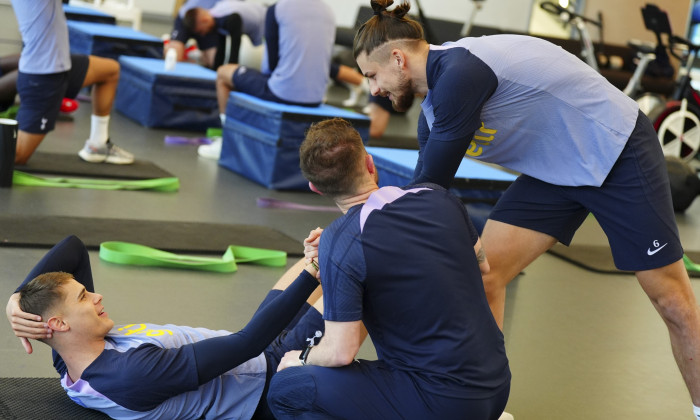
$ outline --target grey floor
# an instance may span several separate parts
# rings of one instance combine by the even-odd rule
[[[560,419],[624,419],[647,420],[692,418],[690,399],[673,360],[666,329],[632,275],[596,275],[546,253],[509,285],[506,312],[506,344],[513,374],[512,391],[507,410],[519,420]],[[336,215],[328,213],[256,208],[256,197],[271,197],[308,204],[329,205],[328,200],[310,193],[270,191],[218,166],[216,162],[199,158],[193,146],[165,146],[163,139],[166,134],[191,134],[167,130],[145,129],[115,112],[110,123],[113,142],[179,176],[182,188],[176,193],[134,192],[18,187],[0,190],[0,213],[11,214],[90,216],[137,219],[257,224],[273,227],[301,241],[310,229],[328,224]],[[211,274],[163,269],[119,266],[100,261],[96,253],[91,254],[97,289],[104,295],[106,309],[117,323],[149,322],[182,324],[235,330],[243,326],[265,294],[285,270],[242,265],[235,274]],[[35,377],[54,376],[47,347],[36,342],[34,355],[26,355],[5,322],[0,322],[0,377]],[[72,118],[61,120],[39,149],[44,151],[77,152],[89,134],[90,103],[84,103]],[[0,247],[0,288],[7,297],[46,250]],[[678,219],[686,249],[700,250],[700,199]],[[9,7],[0,5],[0,55],[18,50],[16,28]],[[606,239],[594,221],[587,221],[575,239],[577,243],[604,244]],[[413,134],[416,114],[414,109],[408,116],[393,119],[389,134]],[[144,29],[158,36],[168,30],[167,22],[144,22]],[[362,347],[360,357],[374,358],[374,352],[370,343]],[[700,294],[700,281],[692,280],[696,294]],[[330,96],[344,94],[336,88]]]

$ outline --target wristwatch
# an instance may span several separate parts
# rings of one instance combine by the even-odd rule
[[[312,349],[313,345],[311,345],[307,347],[300,353],[299,358],[301,365],[304,366],[307,364],[307,359],[311,349]]]

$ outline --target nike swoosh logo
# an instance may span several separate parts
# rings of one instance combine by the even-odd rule
[[[649,256],[653,255],[665,247],[668,244],[665,244],[660,247],[652,251],[653,250],[649,249],[648,248],[647,253]]]

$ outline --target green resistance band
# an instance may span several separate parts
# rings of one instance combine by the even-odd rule
[[[205,136],[208,138],[218,137],[222,137],[222,133],[223,129],[219,128],[212,127],[207,129]]]
[[[47,178],[38,176],[15,170],[13,174],[13,185],[24,186],[32,186],[93,189],[106,190],[148,190],[164,192],[174,192],[179,190],[179,179],[176,177],[169,177],[139,180],[114,180],[82,178],[69,178],[55,177]]]
[[[697,264],[692,261],[691,260],[688,256],[684,254],[683,259],[685,267],[688,271],[700,272],[700,264]]]
[[[176,254],[137,244],[117,241],[101,242],[99,254],[100,258],[106,261],[119,264],[175,268],[228,273],[237,271],[237,263],[252,263],[265,266],[280,267],[286,266],[287,254],[283,251],[233,245],[229,246],[222,258],[189,256]]]
[[[0,112],[0,118],[16,119],[16,117],[19,107],[19,105],[12,105],[4,111]]]

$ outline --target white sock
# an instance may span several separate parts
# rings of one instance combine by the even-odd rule
[[[106,144],[108,137],[108,131],[110,116],[98,116],[93,114],[91,117],[91,125],[90,136],[88,142],[90,145],[98,148]]]
[[[222,113],[223,114],[219,114],[220,119],[222,127],[224,126],[226,119],[226,114]]]
[[[700,407],[693,405],[693,410],[694,414],[698,420],[700,420]]]

